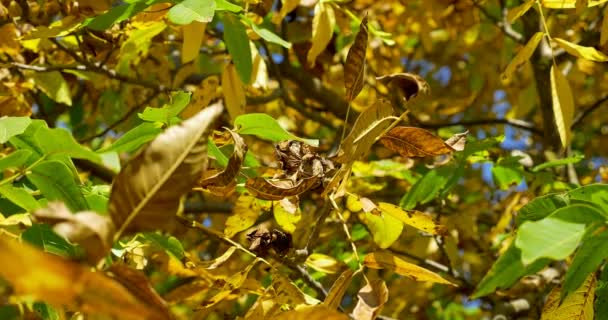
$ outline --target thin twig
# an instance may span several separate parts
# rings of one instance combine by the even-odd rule
[[[513,119],[482,119],[466,120],[450,123],[432,123],[420,122],[416,124],[422,128],[437,129],[446,127],[457,126],[475,126],[482,125],[501,124],[510,125],[517,128],[529,131],[537,135],[543,135],[542,131],[533,124],[529,122],[523,120]]]
[[[481,13],[493,22],[496,27],[507,36],[519,43],[524,43],[525,41],[524,36],[518,32],[513,29],[510,24],[506,21],[505,10],[502,10],[503,16],[502,18],[498,18],[489,13],[481,4],[476,1],[473,1],[473,5],[478,8]]]
[[[574,129],[580,125],[584,119],[604,104],[604,102],[608,101],[608,95],[606,95],[594,103],[589,107],[585,108],[583,112],[579,113],[572,122],[571,129]]]

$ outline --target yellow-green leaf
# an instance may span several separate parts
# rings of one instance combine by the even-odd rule
[[[52,71],[50,72],[38,72],[33,74],[32,77],[35,83],[39,89],[45,93],[48,97],[57,102],[65,104],[71,107],[72,103],[70,90],[69,86],[59,71]]]
[[[439,235],[445,235],[447,231],[445,227],[435,223],[430,215],[416,210],[403,210],[402,208],[389,203],[380,202],[377,207],[383,212],[395,218],[404,223],[422,231],[432,234]]]
[[[560,70],[554,65],[553,65],[550,72],[551,80],[551,86],[553,110],[557,128],[563,148],[565,147],[570,143],[571,135],[571,126],[574,115],[574,98],[569,84],[567,80]]]
[[[341,267],[340,263],[332,257],[324,254],[318,253],[313,253],[307,257],[305,264],[315,270],[328,274],[333,274],[338,272]]]
[[[347,315],[321,305],[316,305],[312,306],[308,306],[285,312],[278,315],[275,319],[278,320],[348,320],[349,318]]]
[[[576,4],[578,0],[541,0],[541,3],[543,7],[556,9],[571,9],[576,8]],[[608,2],[608,0],[588,0],[587,2],[587,6],[590,7],[596,6],[606,2]]]
[[[273,205],[273,211],[274,217],[278,225],[285,231],[289,233],[293,233],[296,229],[296,224],[301,220],[302,214],[298,202],[297,198],[292,197],[290,198],[285,198],[279,201],[275,201]]]
[[[248,195],[241,195],[236,201],[233,211],[233,214],[226,220],[226,224],[224,232],[225,236],[229,238],[233,236],[237,233],[247,229],[253,225],[259,216],[261,209],[256,198]]]
[[[512,23],[528,11],[536,1],[537,0],[526,0],[525,2],[520,5],[509,10],[508,14],[507,15],[507,19],[509,23]]]
[[[536,32],[530,39],[524,47],[517,54],[511,61],[504,71],[501,75],[501,79],[503,83],[508,83],[511,81],[514,74],[519,67],[529,60],[532,55],[545,34],[542,32]]]
[[[246,97],[243,83],[240,78],[235,67],[231,62],[224,67],[221,80],[222,84],[222,90],[226,104],[226,107],[232,120],[234,120],[238,115],[244,114],[246,103]]]
[[[193,22],[187,25],[183,26],[182,30],[183,32],[182,55],[182,63],[186,63],[194,60],[199,55],[199,51],[203,41],[205,34],[206,23],[201,22],[197,21],[193,21]]]
[[[376,269],[383,269],[387,268],[393,270],[395,273],[412,278],[413,280],[425,282],[431,282],[445,284],[456,285],[443,278],[439,275],[426,269],[405,261],[398,257],[386,252],[374,252],[366,255],[364,259],[364,265],[369,268]]]
[[[321,52],[323,52],[329,43],[332,37],[335,24],[335,18],[334,11],[330,3],[319,1],[315,6],[315,12],[312,24],[312,45],[307,56],[307,61],[310,66],[314,66],[316,59]]]
[[[603,62],[608,61],[608,55],[605,54],[592,47],[581,46],[559,38],[553,38],[565,51],[574,56],[585,59],[593,61]]]
[[[361,213],[359,216],[362,221],[369,229],[372,235],[374,241],[380,248],[384,249],[390,247],[399,237],[403,229],[403,223],[394,217],[388,214],[382,213],[378,215],[371,213]]]
[[[560,293],[561,287],[556,287],[550,292],[542,312],[541,320],[566,320],[570,319],[585,320],[594,320],[594,304],[596,285],[596,281],[594,273],[591,273],[582,285],[574,292],[569,295],[560,303]]]

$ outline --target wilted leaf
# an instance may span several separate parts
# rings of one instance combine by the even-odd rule
[[[413,127],[395,127],[383,136],[380,140],[383,145],[387,148],[398,153],[404,157],[428,157],[449,154],[454,150],[441,139],[430,132],[424,129]]]
[[[268,200],[280,200],[284,198],[298,195],[305,192],[319,183],[319,177],[313,175],[313,177],[302,179],[297,184],[293,185],[291,181],[283,181],[288,186],[282,185],[281,186],[272,183],[265,178],[259,177],[247,180],[245,186],[250,193],[259,199]]]
[[[193,117],[176,126],[170,128],[156,138],[140,153],[126,164],[114,181],[109,202],[109,212],[118,230],[118,236],[125,230],[166,229],[173,229],[172,219],[177,212],[179,207],[180,198],[192,188],[201,175],[207,160],[206,148],[208,143],[206,133],[211,123],[221,114],[223,107],[220,102],[203,110]]]
[[[590,320],[594,319],[594,302],[596,286],[596,279],[594,274],[590,274],[587,278],[585,282],[574,292],[567,297],[560,304],[560,287],[555,287],[549,294],[542,311],[541,320],[564,320],[569,319],[586,320]]]
[[[431,282],[452,285],[456,285],[443,278],[439,275],[426,269],[405,261],[398,257],[386,252],[374,252],[366,255],[363,263],[366,267],[374,269],[383,269],[387,268],[393,270],[395,273],[412,278],[413,280],[427,282]]]
[[[389,292],[385,282],[380,279],[370,280],[363,288],[361,288],[357,295],[358,301],[353,311],[353,317],[357,320],[374,320],[381,312],[384,305],[388,300],[389,296]]]
[[[529,60],[532,55],[533,54],[544,35],[544,32],[537,32],[530,38],[526,44],[517,54],[511,61],[504,71],[501,75],[501,79],[504,83],[508,83],[512,80],[513,76],[519,67]]]
[[[377,207],[383,212],[395,218],[404,223],[422,231],[432,234],[439,235],[444,235],[447,233],[447,229],[443,226],[435,223],[430,215],[424,213],[416,210],[404,210],[399,207],[389,203],[380,202]]]
[[[388,118],[394,113],[390,103],[386,100],[380,99],[372,106],[366,109],[359,115],[347,137],[342,141],[338,155],[335,160],[340,163],[344,163],[356,160],[366,154],[376,140],[376,138],[386,130],[390,126],[392,119]]]
[[[124,287],[101,273],[89,271],[89,268],[69,261],[63,258],[40,251],[28,245],[0,238],[0,259],[5,263],[0,270],[0,275],[12,284],[17,294],[27,295],[37,300],[41,300],[56,305],[62,305],[94,315],[105,315],[122,319],[170,319],[164,315],[158,313],[145,301],[141,301]]]
[[[571,126],[574,116],[574,98],[568,81],[557,67],[553,65],[550,72],[551,80],[552,104],[557,128],[563,148],[569,145],[571,138]]]
[[[232,63],[227,63],[222,72],[222,80],[221,78],[223,96],[226,102],[226,107],[232,120],[245,113],[246,101],[246,97],[243,83],[239,77],[236,68]]]
[[[581,46],[559,38],[553,38],[565,51],[574,56],[593,61],[603,62],[608,61],[608,56],[602,52],[592,47]]]
[[[332,257],[324,254],[318,253],[313,253],[306,258],[305,264],[315,270],[328,274],[333,274],[339,271],[341,267],[340,263]]]
[[[381,82],[400,91],[406,101],[408,101],[420,94],[427,94],[430,92],[430,88],[427,82],[423,78],[418,75],[410,73],[396,73],[375,78]]]
[[[252,243],[248,249],[260,256],[265,256],[270,249],[274,249],[279,256],[284,256],[292,247],[292,239],[290,233],[285,233],[277,229],[268,230],[265,226],[262,225],[253,231],[247,234],[247,239]]]
[[[348,52],[344,68],[344,77],[346,92],[346,101],[353,101],[362,89],[364,84],[365,64],[368,37],[367,26],[367,16],[365,16],[361,22],[359,31],[356,36],[354,42]]]
[[[237,199],[233,210],[233,214],[226,219],[226,226],[224,232],[225,236],[229,238],[233,236],[237,233],[247,229],[253,225],[261,213],[261,209],[255,198],[251,196],[243,194]]]
[[[514,8],[510,9],[507,15],[507,19],[509,23],[512,23],[527,12],[532,6],[535,2],[535,0],[526,0],[525,2]]]
[[[49,97],[55,101],[61,103],[71,106],[72,104],[71,94],[69,86],[59,71],[53,71],[49,72],[37,72],[32,74],[32,78],[38,87],[42,91]]]
[[[344,295],[346,291],[351,283],[354,274],[353,270],[349,268],[342,273],[334,282],[329,291],[326,298],[322,304],[332,309],[336,309],[340,305]]]
[[[449,146],[455,151],[463,151],[465,147],[467,135],[470,132],[466,131],[465,132],[456,134],[451,137],[447,140],[446,139],[445,144]]]
[[[280,314],[274,319],[281,320],[348,320],[349,318],[347,315],[321,305],[317,305],[313,306],[309,306],[292,310]]]
[[[201,22],[197,21],[193,21],[193,22],[183,27],[183,34],[182,55],[181,57],[183,65],[184,64],[194,60],[198,57],[200,48],[205,37],[205,33],[206,23]]]
[[[202,308],[208,308],[216,304],[221,301],[229,295],[232,291],[241,287],[247,278],[248,274],[252,268],[256,265],[259,260],[257,258],[244,269],[238,272],[227,278],[225,284],[217,294],[210,299],[201,303]]]
[[[206,178],[199,183],[202,188],[218,186],[219,187],[228,186],[234,183],[235,180],[243,163],[244,158],[247,151],[247,146],[241,136],[232,131],[229,131],[232,136],[234,143],[234,149],[226,167],[224,170],[210,177]]]
[[[94,263],[107,254],[112,247],[115,230],[113,223],[107,216],[102,216],[92,211],[84,211],[73,213],[61,202],[50,202],[47,207],[34,211],[33,216],[36,221],[47,223],[53,226],[53,230],[59,235],[71,242],[80,244],[86,249],[89,261]]]
[[[317,58],[325,49],[331,40],[335,23],[335,17],[333,8],[330,3],[319,1],[315,6],[312,24],[312,45],[307,55],[307,62],[310,67],[314,66]]]
[[[173,23],[183,25],[189,24],[195,21],[203,23],[211,22],[213,18],[216,6],[215,1],[186,0],[184,0],[171,8],[168,13],[168,19]]]

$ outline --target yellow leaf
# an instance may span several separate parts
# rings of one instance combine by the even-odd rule
[[[527,0],[522,4],[509,10],[508,14],[507,15],[507,19],[509,23],[512,23],[528,11],[536,1],[537,0]]]
[[[358,301],[353,311],[353,317],[357,320],[374,320],[381,312],[384,305],[388,300],[389,292],[385,282],[379,279],[375,279],[366,284],[358,293]]]
[[[282,305],[284,304],[289,305],[294,307],[298,305],[306,303],[306,298],[304,293],[294,284],[287,278],[277,270],[273,269],[272,272],[272,286],[275,292],[276,296],[276,302]]]
[[[237,233],[247,229],[253,225],[257,219],[260,213],[255,198],[247,195],[241,195],[236,201],[233,211],[233,213],[226,221],[226,226],[224,232],[225,236],[229,238],[233,236]]]
[[[562,9],[569,9],[576,8],[576,2],[579,0],[541,0],[541,2],[542,6],[547,8]],[[587,2],[587,6],[590,7],[596,6],[606,2],[608,2],[608,0],[588,0]]]
[[[587,9],[588,4],[588,0],[576,0],[575,5],[577,15],[578,14],[580,14],[586,7]]]
[[[337,308],[340,304],[344,295],[350,284],[352,280],[354,274],[353,270],[349,268],[343,272],[333,284],[330,289],[327,296],[322,304],[332,309]]]
[[[604,10],[604,17],[602,21],[601,32],[600,40],[599,45],[602,46],[606,45],[608,42],[608,19],[607,12],[608,14],[608,9]]]
[[[323,52],[329,43],[332,37],[335,24],[335,16],[331,4],[320,1],[315,5],[315,13],[312,24],[312,45],[307,56],[307,62],[311,67],[315,65],[316,59],[322,51]]]
[[[592,47],[581,46],[559,38],[553,38],[565,51],[572,55],[585,59],[594,61],[603,62],[608,61],[608,55],[601,52]]]
[[[318,253],[314,253],[309,255],[305,263],[308,266],[318,271],[328,274],[332,274],[337,273],[341,266],[337,260],[330,256],[324,254]]]
[[[182,63],[187,63],[197,58],[199,54],[199,51],[205,36],[205,32],[206,24],[198,21],[194,21],[187,25],[183,26],[183,32],[182,55]]]
[[[274,217],[278,225],[284,230],[289,233],[293,233],[296,228],[296,224],[301,220],[302,214],[296,199],[286,197],[279,201],[275,201],[273,205],[273,211]],[[295,205],[290,202],[295,200]]]
[[[250,45],[252,53],[252,58],[253,64],[251,84],[252,87],[258,89],[268,89],[269,78],[266,63],[262,56],[259,53],[257,49],[251,41]]]
[[[397,219],[402,222],[415,228],[434,235],[445,235],[447,231],[445,227],[435,223],[430,215],[424,213],[416,210],[404,210],[399,207],[389,203],[384,203],[382,202],[378,204],[378,208],[383,212]]]
[[[317,305],[313,306],[309,306],[281,313],[274,319],[279,320],[347,320],[350,318],[345,314],[341,313],[335,310],[333,310],[321,305]]]
[[[569,295],[560,303],[560,287],[556,287],[550,292],[542,312],[541,320],[565,320],[569,319],[586,320],[594,320],[594,302],[596,286],[596,280],[594,275],[592,272],[580,287],[574,292]]]
[[[69,106],[72,106],[71,94],[69,86],[59,71],[53,71],[49,72],[37,72],[32,75],[35,83],[39,89],[45,93],[48,97],[57,102],[65,104]]]
[[[511,80],[516,70],[527,61],[528,61],[534,52],[541,40],[544,34],[543,32],[536,32],[530,39],[523,49],[518,52],[517,54],[509,64],[501,75],[501,79],[503,83],[509,83]]]
[[[209,105],[210,102],[219,96],[219,78],[214,75],[206,78],[202,81],[199,88],[193,93],[190,104],[182,111],[181,115],[182,119],[189,119],[205,107]]]
[[[246,105],[246,97],[243,83],[239,77],[234,64],[230,63],[223,68],[221,83],[226,106],[232,120],[234,120],[238,115],[244,114],[244,110]]]
[[[573,120],[574,112],[574,98],[569,84],[567,80],[558,68],[554,65],[553,65],[550,72],[551,80],[551,86],[553,110],[557,128],[563,148],[569,144],[571,137],[571,130],[570,128]]]
[[[361,213],[359,216],[362,222],[367,226],[371,233],[374,241],[380,248],[385,249],[391,246],[399,237],[403,229],[403,223],[392,216],[384,213],[377,215],[373,213]]]
[[[452,285],[457,286],[433,272],[405,261],[400,258],[389,253],[380,251],[367,254],[364,259],[364,265],[369,268],[376,269],[381,269],[388,268],[401,275],[409,277],[416,281],[431,282]]]
[[[248,265],[245,269],[240,271],[226,279],[226,281],[222,289],[214,296],[210,299],[201,303],[201,307],[208,308],[218,303],[231,294],[233,290],[238,289],[241,287],[247,278],[248,274],[252,268],[256,265],[259,260],[255,259],[253,262]]]
[[[272,22],[276,25],[280,24],[283,19],[292,11],[296,9],[300,3],[300,0],[282,0],[281,3],[281,8],[278,14],[274,14],[272,18]]]

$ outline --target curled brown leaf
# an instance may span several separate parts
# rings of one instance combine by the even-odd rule
[[[418,75],[410,73],[396,73],[375,78],[381,82],[400,91],[406,101],[408,101],[420,94],[427,94],[430,92],[430,88],[427,82],[423,78]]]

